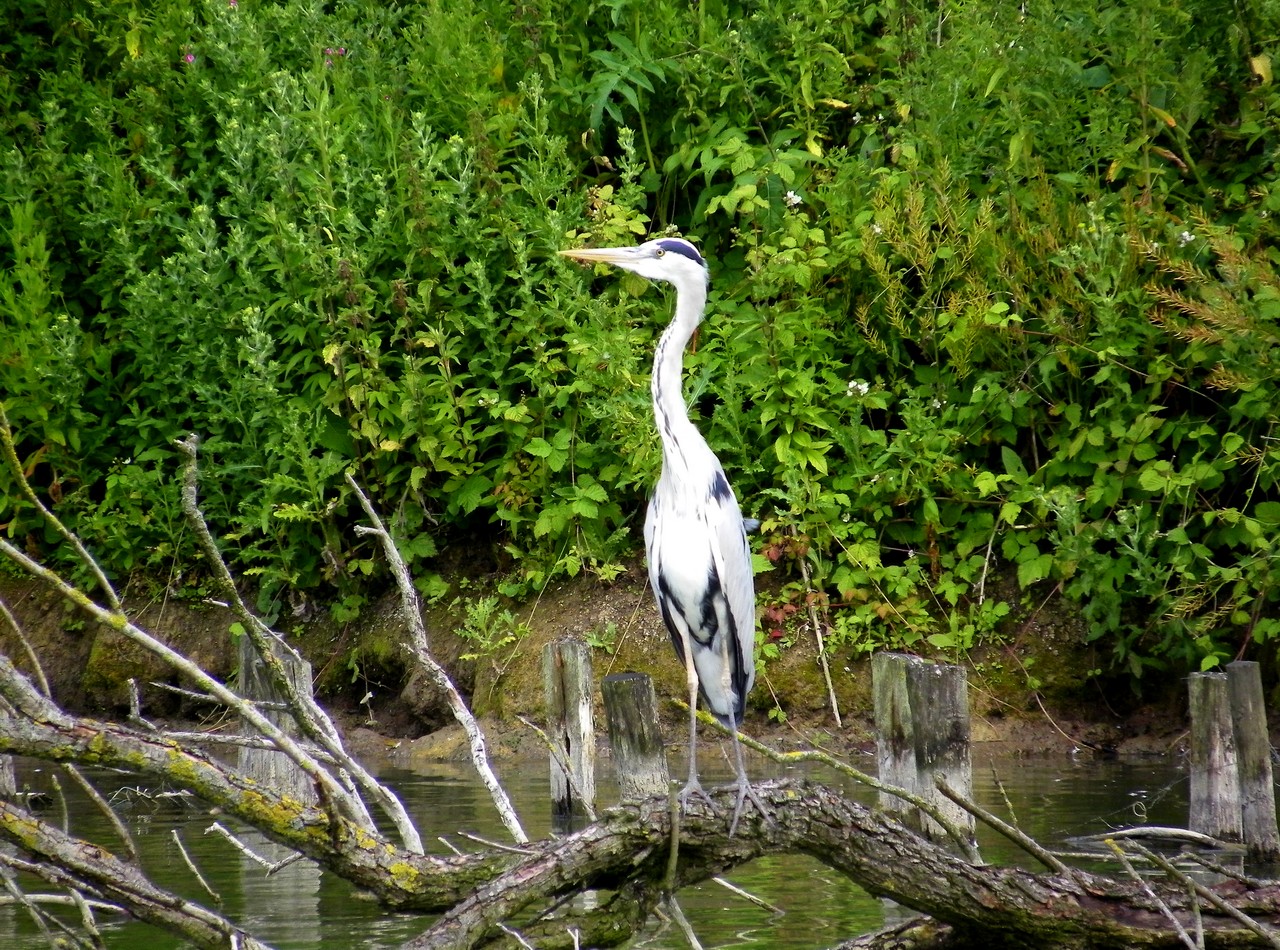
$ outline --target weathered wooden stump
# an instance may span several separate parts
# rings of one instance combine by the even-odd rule
[[[972,783],[966,673],[962,667],[940,664],[903,654],[879,653],[873,657],[873,692],[880,781],[905,789],[933,804],[945,818],[974,838],[974,817],[937,790],[936,779],[943,778],[951,789],[967,799],[971,797]],[[938,841],[945,837],[943,829],[901,798],[881,792],[879,807]]]
[[[1236,746],[1227,674],[1220,672],[1192,674],[1188,680],[1191,721],[1189,829],[1220,840],[1240,841],[1242,837],[1242,810]]]
[[[1242,661],[1228,664],[1224,672],[1193,674],[1188,678],[1191,722],[1189,829],[1223,840],[1244,842],[1251,858],[1270,859],[1280,858],[1280,832],[1277,827],[1271,751],[1259,664]]]
[[[658,725],[657,702],[651,678],[643,673],[625,672],[604,677],[601,686],[609,738],[622,800],[640,799],[665,792],[669,778],[664,746]]]
[[[312,803],[317,799],[310,778],[283,753],[276,750],[241,747],[237,750],[237,764],[240,769],[259,783],[283,796],[288,796],[305,803]],[[239,644],[240,688],[244,698],[259,704],[259,712],[289,736],[297,735],[293,714],[284,707],[285,698],[276,688],[270,677],[264,661],[258,654],[248,636],[241,636]],[[310,664],[304,660],[296,660],[284,650],[279,655],[296,691],[309,696],[312,690],[312,673]]]
[[[595,739],[590,648],[582,641],[566,639],[546,644],[543,653],[543,668],[547,715],[547,734],[553,746],[550,767],[550,778],[553,815],[560,818],[570,817],[574,812],[583,813],[595,804]]]
[[[1266,860],[1280,859],[1280,831],[1277,824],[1271,749],[1260,667],[1257,662],[1237,661],[1227,665],[1226,670],[1237,756],[1242,810],[1242,832],[1247,851],[1251,857]]]

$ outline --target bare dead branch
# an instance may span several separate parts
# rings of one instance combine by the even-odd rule
[[[949,799],[970,813],[1042,863],[1047,869],[1058,874],[1069,875],[1072,871],[1062,861],[1023,832],[972,802],[952,789],[942,777],[938,776],[935,781],[939,791]]]
[[[408,570],[393,539],[371,502],[349,472],[345,474],[347,482],[359,500],[372,526],[357,526],[358,533],[376,536],[380,541],[400,593],[402,614],[409,630],[411,641],[406,648],[432,681],[445,695],[455,719],[463,728],[468,737],[472,763],[493,800],[501,821],[518,844],[525,844],[529,840],[504,789],[490,766],[484,733],[447,673],[431,655],[418,597]]]
[[[220,950],[228,946],[238,946],[247,950],[270,950],[267,946],[223,917],[156,886],[139,870],[120,861],[99,847],[56,830],[15,806],[0,801],[0,835],[18,844],[37,860],[28,864],[27,869],[52,885],[69,887],[78,892],[88,889],[95,897],[126,905],[133,915],[183,937],[198,947]]]
[[[300,665],[303,659],[281,637],[258,618],[244,603],[198,506],[198,435],[191,435],[174,443],[186,457],[183,473],[182,505],[224,595],[244,624],[245,632],[265,665],[276,689],[286,698],[298,728],[342,766],[337,776],[328,772],[311,756],[306,757],[311,769],[303,769],[315,780],[317,773],[323,773],[324,798],[329,798],[369,827],[373,826],[372,819],[356,791],[356,786],[375,801],[394,825],[405,847],[415,853],[425,853],[421,837],[397,795],[375,778],[347,752],[333,723],[308,692],[299,690],[285,668],[278,651]],[[261,729],[258,722],[269,722],[254,709],[254,715],[243,717],[274,742],[284,733],[273,725],[270,732]],[[241,714],[249,705],[239,698],[232,706]],[[215,690],[210,692],[221,701],[223,696]]]

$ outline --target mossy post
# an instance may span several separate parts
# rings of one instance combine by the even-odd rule
[[[543,668],[547,715],[547,735],[553,745],[550,766],[552,810],[554,818],[566,818],[575,813],[584,814],[595,803],[595,739],[590,648],[580,640],[566,639],[546,644],[543,653]]]
[[[601,686],[609,739],[622,799],[631,801],[666,792],[669,777],[663,741],[658,726],[657,702],[652,681],[648,675],[636,672],[625,672],[604,677]]]
[[[1241,791],[1227,673],[1219,672],[1192,674],[1188,679],[1191,722],[1189,829],[1226,841],[1240,841],[1242,836]]]
[[[964,799],[971,797],[972,785],[967,677],[963,668],[900,654],[880,653],[873,657],[873,694],[880,781],[899,787],[933,804],[956,827],[967,830],[971,840],[974,832],[974,816],[938,791],[935,780],[941,778]],[[945,838],[944,830],[901,798],[881,792],[879,807],[936,840]]]
[[[274,749],[264,749],[241,746],[238,750],[237,766],[257,782],[281,795],[309,804],[316,802],[316,794],[310,777],[283,753]],[[239,643],[240,694],[247,700],[254,702],[263,716],[289,736],[295,736],[297,731],[292,714],[285,706],[284,699],[270,678],[265,663],[257,652],[249,636],[240,636]],[[304,660],[295,660],[283,649],[278,655],[297,691],[310,696],[312,689],[311,665]]]

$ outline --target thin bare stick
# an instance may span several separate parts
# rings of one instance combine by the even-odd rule
[[[437,839],[439,841],[456,855],[460,856],[464,853],[443,836],[438,836]]]
[[[21,626],[17,621],[2,597],[0,597],[0,614],[22,645],[35,676],[39,689],[44,696],[49,697],[50,693],[49,685],[38,657]]]
[[[571,789],[577,800],[582,803],[588,820],[593,822],[597,820],[597,814],[593,805],[588,799],[576,778],[575,773],[564,752],[551,738],[546,732],[523,716],[515,716],[520,722],[539,736],[567,778]]]
[[[70,894],[73,904],[79,913],[82,927],[87,934],[90,942],[95,947],[105,947],[105,942],[98,928],[93,908],[78,889],[71,889]]]
[[[488,848],[504,851],[508,853],[526,855],[531,852],[526,848],[498,842],[473,833],[462,831],[457,831],[458,835],[474,842]]]
[[[220,835],[244,855],[254,862],[265,868],[267,877],[303,858],[302,854],[292,853],[277,862],[273,862],[256,852],[222,824],[215,822],[205,830],[205,834],[212,832]]]
[[[518,943],[518,945],[529,950],[535,950],[534,946],[527,941],[524,937],[505,923],[500,923],[498,928]]]
[[[113,807],[102,796],[98,791],[81,773],[74,765],[63,763],[62,770],[89,798],[101,814],[106,818],[123,845],[129,862],[136,867],[141,867],[141,858],[132,835]]]
[[[837,728],[842,727],[841,717],[828,663],[821,623],[815,604],[811,601],[808,605],[808,611],[811,625],[816,639],[820,664],[828,694],[830,704]],[[806,557],[800,557],[799,562],[803,579],[807,591],[811,588],[810,573]]]
[[[1275,881],[1266,880],[1246,875],[1238,871],[1228,868],[1222,864],[1197,854],[1187,851],[1178,855],[1183,859],[1191,861],[1228,879],[1236,880],[1248,887],[1256,889],[1275,885]]]
[[[436,686],[444,692],[455,719],[463,728],[468,737],[473,765],[493,800],[501,821],[518,844],[526,844],[529,840],[506,793],[490,766],[483,731],[445,670],[432,657],[417,595],[412,579],[393,539],[370,501],[349,472],[345,478],[358,499],[372,526],[356,526],[357,533],[378,537],[401,595],[401,611],[409,630],[411,641],[408,650]]]
[[[205,830],[205,834],[212,832],[220,835],[250,860],[266,868],[270,867],[274,863],[259,854],[241,840],[233,833],[219,822],[215,822]]]
[[[155,725],[141,715],[141,704],[140,693],[135,679],[130,677],[127,682],[130,694],[130,711],[128,720],[138,726],[147,731],[154,733],[159,731]]]
[[[1051,853],[1019,829],[965,798],[950,787],[942,777],[938,776],[935,781],[936,786],[942,794],[1034,857],[1052,871],[1065,876],[1071,876],[1071,869]]]
[[[1221,912],[1233,918],[1243,926],[1278,950],[1280,950],[1280,933],[1264,926],[1209,888],[1192,878],[1163,856],[1132,841],[1131,846],[1151,862],[1159,867],[1173,880],[1182,883],[1198,896],[1210,903]]]
[[[1109,838],[1106,843],[1120,861],[1124,869],[1129,876],[1155,905],[1171,924],[1183,944],[1191,950],[1202,950],[1196,944],[1169,907],[1155,892],[1147,880],[1140,875],[1119,845]]]
[[[221,896],[210,886],[189,855],[182,841],[177,829],[171,829],[171,835],[184,862],[200,884],[217,905],[221,906],[223,902]]]
[[[673,918],[679,927],[692,950],[704,950],[701,945],[691,925],[684,914],[673,892],[666,897],[666,904]]]
[[[784,910],[741,888],[721,876],[712,877],[713,881],[738,896],[777,915],[785,915]]]
[[[169,692],[179,696],[199,702],[217,704],[218,700],[211,695],[165,683],[156,681],[152,681],[147,684],[156,689]],[[283,704],[276,704],[261,702],[257,702],[258,708],[271,708],[275,706],[286,708]]]

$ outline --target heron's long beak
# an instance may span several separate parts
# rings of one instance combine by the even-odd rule
[[[634,247],[621,247],[619,248],[593,248],[569,249],[558,251],[562,255],[578,261],[594,263],[601,262],[624,266],[635,260],[638,256],[638,249]]]

